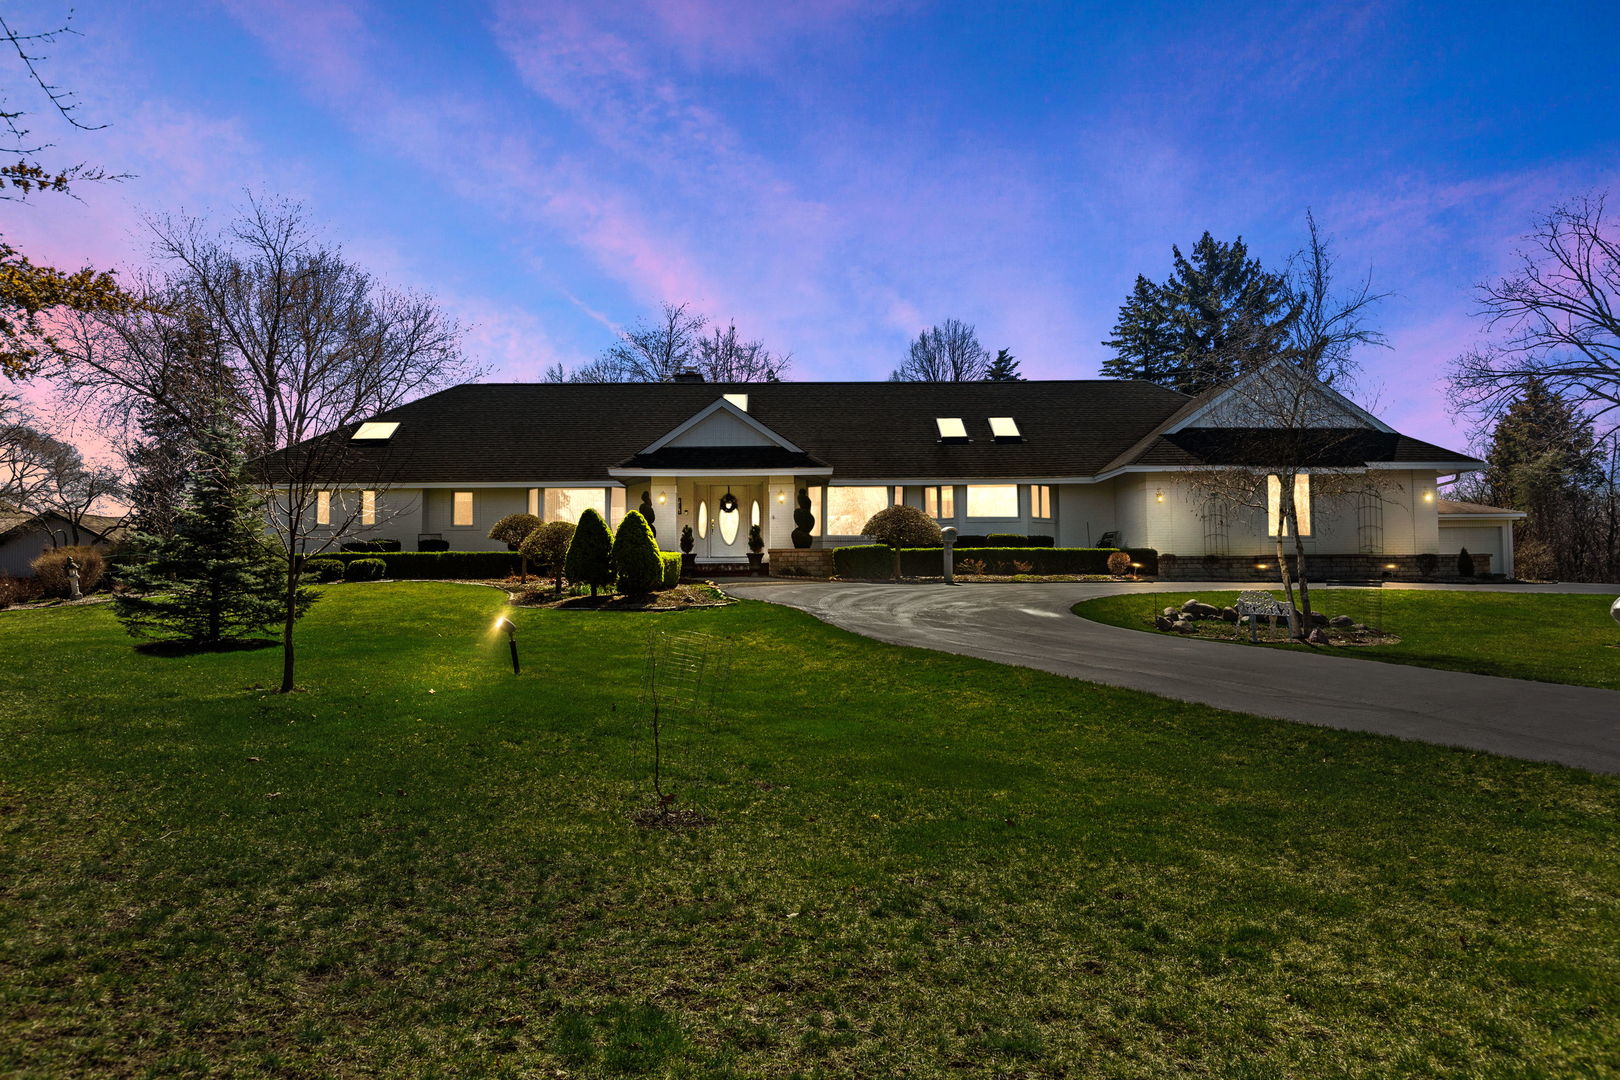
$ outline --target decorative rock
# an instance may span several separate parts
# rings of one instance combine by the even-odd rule
[[[1235,623],[1239,622],[1240,616],[1234,607],[1228,606],[1220,609],[1220,618],[1229,623]]]
[[[1165,607],[1161,613],[1162,617],[1172,620],[1179,618],[1180,614],[1179,608],[1171,607]]]
[[[1154,623],[1156,630],[1170,632],[1174,627],[1174,621],[1168,616],[1161,614],[1155,618]]]
[[[1330,644],[1330,640],[1325,630],[1319,627],[1312,630],[1307,637],[1307,641],[1313,644],[1322,645]]]
[[[1197,632],[1197,626],[1192,622],[1184,619],[1176,621],[1172,624],[1172,628],[1177,632],[1184,634],[1193,634]]]
[[[1194,619],[1216,618],[1220,617],[1220,609],[1212,605],[1193,599],[1183,604],[1181,610],[1183,617]]]
[[[1324,627],[1330,624],[1327,616],[1321,612],[1313,611],[1310,615],[1310,622],[1313,627]]]
[[[1349,628],[1354,626],[1354,620],[1350,616],[1344,615],[1339,615],[1329,619],[1329,625],[1339,628]]]

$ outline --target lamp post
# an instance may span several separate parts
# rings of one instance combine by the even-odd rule
[[[954,527],[948,526],[941,529],[943,556],[943,567],[945,583],[949,585],[954,585],[954,562],[953,549],[959,531]]]
[[[520,673],[519,657],[515,637],[516,626],[509,618],[502,616],[496,621],[495,630],[503,631],[508,635],[510,652],[514,676]]]

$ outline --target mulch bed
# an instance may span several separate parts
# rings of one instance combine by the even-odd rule
[[[723,607],[735,603],[713,584],[680,584],[674,588],[639,597],[603,594],[596,596],[566,596],[559,598],[549,588],[534,589],[512,593],[512,603],[517,606],[545,608],[562,611],[668,611]]]

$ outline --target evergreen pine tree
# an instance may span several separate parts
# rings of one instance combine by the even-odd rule
[[[565,573],[570,582],[589,584],[593,598],[597,593],[598,587],[612,584],[614,579],[613,557],[613,537],[601,515],[595,509],[587,509],[581,516],[569,545],[565,561]]]
[[[1002,348],[997,353],[986,372],[985,379],[989,381],[1023,381],[1017,360],[1008,349]]]
[[[277,624],[284,618],[285,586],[281,565],[267,541],[261,501],[246,479],[240,439],[227,421],[220,417],[206,424],[197,437],[192,485],[169,538],[138,537],[138,546],[150,552],[150,561],[131,568],[125,578],[130,590],[115,597],[115,614],[133,636],[181,640],[206,647],[248,638]],[[301,616],[315,598],[309,590],[299,589],[296,613]]]
[[[189,434],[178,420],[155,411],[149,411],[140,419],[141,440],[127,453],[127,462],[133,474],[127,500],[131,508],[129,528],[132,533],[166,540],[173,536],[177,520],[184,505],[193,465]]]
[[[1132,294],[1122,306],[1111,339],[1102,343],[1117,354],[1102,364],[1103,374],[1116,379],[1144,379],[1194,396],[1235,377],[1253,365],[1283,354],[1290,312],[1287,284],[1282,276],[1265,271],[1257,259],[1250,258],[1241,236],[1231,243],[1217,242],[1206,231],[1188,257],[1173,246],[1174,273],[1161,285],[1138,275]]]

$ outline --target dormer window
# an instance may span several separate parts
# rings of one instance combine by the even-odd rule
[[[380,441],[389,439],[399,427],[399,422],[365,422],[360,425],[351,438],[355,441],[367,440]]]
[[[743,412],[747,413],[749,404],[749,395],[746,393],[729,393],[723,395],[724,400]]]
[[[967,434],[963,420],[959,418],[936,418],[936,424],[940,443],[966,443],[970,441]]]
[[[1015,442],[1023,441],[1023,437],[1015,420],[1010,417],[990,417],[989,421],[994,441],[998,443]]]

